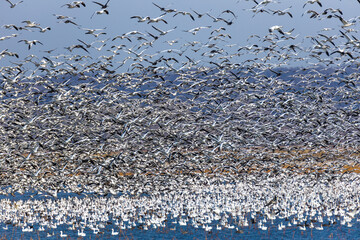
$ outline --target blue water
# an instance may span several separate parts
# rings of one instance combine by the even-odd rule
[[[55,214],[50,222],[58,224],[56,228],[51,228],[49,225],[43,226],[44,231],[39,231],[40,226],[38,221],[29,222],[30,216],[19,216],[19,211],[17,211],[25,201],[42,200],[48,199],[56,202],[60,199],[72,201],[75,197],[79,199],[88,199],[97,200],[99,197],[93,194],[83,195],[59,192],[57,199],[48,195],[35,192],[36,191],[29,191],[22,195],[15,193],[14,195],[0,196],[1,202],[6,199],[11,201],[10,210],[7,204],[1,204],[0,209],[1,219],[5,219],[4,214],[11,212],[21,219],[17,224],[13,223],[11,218],[6,222],[0,222],[0,237],[3,239],[83,239],[78,236],[78,230],[82,229],[86,236],[82,238],[85,239],[360,239],[360,217],[357,213],[348,224],[344,219],[344,216],[351,216],[347,213],[340,215],[340,209],[333,211],[331,216],[323,215],[323,207],[318,208],[318,213],[311,217],[305,214],[301,218],[306,219],[301,224],[296,213],[287,218],[282,217],[282,214],[278,212],[275,220],[267,219],[262,210],[255,212],[247,212],[240,221],[239,216],[233,217],[230,212],[220,212],[221,220],[213,220],[208,226],[213,228],[207,232],[200,223],[194,224],[193,219],[187,215],[184,208],[184,212],[180,212],[179,216],[175,217],[171,214],[166,215],[166,220],[157,227],[153,224],[149,225],[145,223],[150,217],[162,214],[160,209],[151,210],[140,218],[144,221],[135,220],[131,217],[127,220],[118,217],[114,218],[112,214],[106,219],[101,222],[97,221],[93,224],[98,226],[99,233],[95,234],[93,229],[91,229],[88,222],[86,228],[81,222],[83,221],[82,216],[75,217],[78,225],[59,224]],[[33,212],[33,216],[41,217],[52,211],[47,208],[47,213],[43,214],[38,212]],[[180,220],[189,218],[187,225],[183,226],[179,225]],[[226,228],[220,223],[226,219],[227,225],[235,227],[231,229]],[[22,226],[26,222],[25,228],[31,228],[31,232],[24,232]],[[263,222],[266,230],[260,229],[259,222]],[[60,231],[67,235],[66,237],[60,237]],[[281,230],[277,230],[280,225],[286,226]],[[112,231],[119,232],[119,235],[112,235]],[[136,226],[130,225],[129,221],[134,221]],[[317,230],[322,224],[323,230]],[[216,229],[219,226],[223,226],[221,230]],[[132,200],[131,196],[123,196]],[[107,196],[105,199],[109,199],[114,197]],[[352,206],[356,207],[356,200]],[[322,216],[322,223],[318,218]],[[305,226],[306,230],[299,229]],[[120,199],[120,195],[114,198]],[[123,225],[120,223],[123,219]],[[244,220],[248,225],[244,224]],[[42,205],[46,208],[45,204]],[[1,209],[7,207],[7,209]]]
[[[122,230],[118,228],[114,228],[114,224],[107,225],[105,229],[100,230],[100,234],[94,234],[92,230],[85,228],[84,231],[86,235],[84,239],[167,239],[250,239],[360,239],[360,222],[354,222],[352,228],[338,223],[331,226],[324,227],[324,230],[319,230],[307,228],[307,231],[301,231],[298,226],[292,226],[282,230],[278,230],[276,225],[269,226],[267,230],[262,230],[251,224],[247,227],[241,227],[237,230],[231,229],[216,230],[216,224],[211,231],[206,231],[200,227],[197,229],[191,226],[180,226],[176,224],[176,229],[173,230],[175,224],[170,224],[169,226],[156,228],[151,227],[149,230],[144,230],[139,227]],[[60,231],[68,235],[65,239],[78,239],[77,230],[67,230],[69,226],[65,225],[59,226],[55,229],[46,229],[42,232],[37,230],[38,226],[35,225],[33,232],[22,232],[21,227],[8,226],[8,230],[4,230],[5,224],[1,224],[0,236],[6,239],[57,239],[61,239],[60,235]],[[111,235],[112,228],[120,234],[115,236]],[[55,235],[47,238],[48,233]]]
[[[145,223],[136,223],[136,227],[129,227],[128,221],[124,221],[126,229],[121,229],[118,220],[110,219],[104,223],[104,228],[100,228],[99,233],[95,235],[93,230],[88,227],[82,228],[86,235],[83,239],[360,239],[360,221],[359,216],[355,216],[351,222],[352,226],[344,225],[341,224],[342,217],[336,215],[331,217],[323,216],[323,230],[317,230],[316,227],[320,227],[320,223],[313,221],[313,228],[310,228],[310,220],[305,221],[306,230],[300,230],[300,224],[293,222],[295,217],[285,218],[278,218],[274,220],[268,220],[263,224],[268,228],[265,230],[261,230],[258,225],[259,221],[263,220],[264,216],[260,213],[253,214],[249,213],[245,216],[248,221],[249,226],[242,226],[229,216],[228,223],[236,228],[230,229],[223,227],[218,231],[216,227],[221,225],[219,221],[214,221],[208,225],[213,228],[208,232],[200,225],[196,229],[192,224],[192,220],[189,220],[186,226],[178,225],[179,217],[174,219],[171,215],[167,216],[164,226],[155,228],[154,225],[149,226],[147,231],[144,229]],[[44,227],[44,231],[39,231],[40,224],[27,224],[28,227],[31,226],[32,232],[23,232],[21,227],[10,224],[0,223],[0,237],[5,239],[82,239],[78,234],[80,227],[70,230],[67,224],[58,225],[57,228]],[[7,198],[13,202],[21,200],[50,198],[54,200],[56,199],[39,194],[34,196],[29,192],[23,195],[16,194],[13,196],[2,196],[1,199]],[[78,195],[69,193],[60,193],[58,198],[79,197]],[[278,226],[282,223],[286,228],[278,231]],[[60,235],[60,230],[68,236],[62,238]],[[112,229],[120,234],[112,235]],[[187,216],[183,215],[179,218],[186,218]],[[5,212],[1,208],[1,212]],[[291,226],[287,226],[290,222]],[[311,219],[316,219],[316,216]]]

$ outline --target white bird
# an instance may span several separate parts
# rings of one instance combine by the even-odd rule
[[[13,35],[5,36],[1,37],[0,40],[1,41],[15,37],[19,36],[16,34],[11,34]]]
[[[338,18],[342,23],[343,24],[342,27],[343,28],[351,26],[355,24],[355,21],[351,22],[347,21],[340,16],[335,14],[334,16]]]
[[[319,230],[323,230],[323,226],[322,223],[320,227],[315,227],[315,229]]]
[[[160,29],[155,27],[156,26],[151,26],[161,34],[159,35],[165,35],[170,32],[176,29],[177,27],[177,26],[172,29],[168,30],[169,31],[164,31]]]
[[[131,17],[130,18],[130,19],[134,19],[134,18],[138,19],[138,22],[144,22],[150,20],[150,17],[148,16],[144,17],[138,16],[133,16]]]
[[[39,33],[40,32],[43,33],[49,30],[51,30],[51,28],[49,27],[41,28],[40,26],[36,27],[40,29]]]
[[[118,235],[119,233],[120,232],[115,232],[113,228],[112,231],[111,235]]]
[[[299,230],[304,231],[306,231],[306,226],[305,225],[303,226],[299,226]]]
[[[269,28],[269,32],[271,33],[275,31],[277,31],[282,34],[284,34],[282,30],[283,26],[275,25]]]
[[[32,46],[37,44],[38,43],[42,45],[44,44],[42,43],[38,40],[20,40],[17,42],[26,42],[24,43],[28,45],[28,49],[30,50]]]
[[[303,9],[307,4],[313,4],[317,3],[321,8],[322,6],[322,5],[320,1],[318,0],[309,0],[303,5]]]
[[[74,5],[70,3],[62,5],[62,7],[67,6],[67,8],[71,9],[74,8],[80,8],[80,6],[78,5]]]
[[[202,29],[207,29],[211,27],[212,26],[207,26],[203,27],[198,27],[188,30],[184,30],[184,32],[188,32],[194,34],[192,35],[196,35],[196,33]]]
[[[107,9],[103,9],[98,11],[97,11],[92,14],[91,19],[92,19],[95,14],[99,15],[104,14],[108,15],[109,13]]]
[[[87,234],[83,232],[83,228],[80,232],[78,229],[78,234],[77,232],[78,236],[80,236],[85,237],[86,235]]]
[[[168,9],[160,6],[154,3],[152,4],[154,5],[160,9],[162,11],[166,13],[170,13],[178,11],[175,9]]]
[[[38,28],[40,24],[33,22],[32,22],[28,20],[24,20],[23,22],[22,20],[22,23],[26,23],[27,25],[24,27],[34,28]]]
[[[67,237],[67,234],[63,234],[62,230],[61,232],[60,230],[60,237],[64,238]]]
[[[269,9],[269,11],[273,12],[273,15],[276,14],[279,16],[283,16],[283,15],[287,14],[292,18],[293,18],[293,14],[292,16],[291,12],[287,11],[292,7],[282,10],[273,10]]]
[[[184,15],[182,16],[188,15],[194,22],[195,20],[191,13],[189,12],[179,11],[177,12],[172,16],[174,17],[179,14]]]
[[[269,28],[269,32],[271,33],[275,31],[278,31],[280,34],[285,35],[290,35],[294,29],[294,28],[287,32],[285,32],[282,30],[283,26],[275,25]]]
[[[167,21],[166,21],[161,17],[165,16],[163,14],[162,16],[151,19],[151,17],[148,21],[148,25],[150,23],[156,23],[161,21],[165,23],[166,24],[168,24]]]
[[[93,34],[97,31],[105,30],[107,28],[99,29],[91,29],[83,28],[81,29],[86,31],[85,34]]]

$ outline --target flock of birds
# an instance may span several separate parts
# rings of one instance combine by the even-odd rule
[[[6,47],[0,50],[0,157],[1,193],[6,195],[33,191],[55,197],[60,192],[83,194],[115,195],[124,194],[131,197],[106,198],[107,204],[114,201],[121,205],[123,200],[132,202],[126,213],[156,210],[140,210],[133,201],[133,197],[145,198],[156,196],[141,206],[152,205],[151,201],[164,201],[175,194],[179,202],[183,196],[178,192],[213,187],[212,192],[232,184],[231,188],[241,188],[243,180],[253,192],[252,184],[265,184],[270,178],[283,187],[294,187],[300,182],[282,182],[285,173],[291,179],[316,177],[316,186],[324,181],[330,185],[325,188],[317,188],[318,192],[335,186],[331,183],[348,178],[346,173],[341,170],[345,164],[358,162],[360,137],[360,96],[359,75],[360,41],[356,28],[360,18],[347,19],[343,10],[324,6],[330,4],[317,0],[309,0],[302,6],[305,11],[302,17],[330,24],[310,36],[301,36],[297,29],[278,25],[267,26],[265,35],[250,35],[243,46],[226,31],[240,19],[238,11],[226,9],[217,14],[190,9],[186,11],[151,3],[158,12],[158,17],[134,15],[128,20],[146,29],[130,31],[122,34],[107,32],[107,28],[85,28],[78,21],[80,17],[52,14],[58,22],[56,26],[44,26],[35,21],[25,20],[18,24],[6,24],[1,27],[11,34],[0,37],[0,45],[12,41],[18,42],[17,50]],[[276,188],[257,188],[258,192],[267,196],[262,203],[240,207],[239,212],[262,211],[264,216],[293,214],[288,201],[294,194],[264,205],[276,192]],[[44,36],[61,25],[84,36],[73,39],[73,45],[47,49],[46,38],[28,39],[21,36]],[[298,17],[292,6],[283,10],[275,10],[277,2],[270,0],[252,1],[253,7],[244,10],[254,14],[280,16],[284,21]],[[95,2],[72,1],[59,7],[75,12],[92,4],[100,9],[91,13],[90,19],[106,18],[117,10],[111,8],[112,1]],[[1,215],[3,221],[18,225],[27,221],[14,218],[14,214],[28,218],[30,213],[16,213],[30,209],[26,207],[14,209],[9,201],[2,200],[1,209],[8,203],[11,214]],[[330,163],[326,171],[316,171],[308,176],[302,176],[304,164],[290,170],[284,164],[306,162],[307,166]],[[211,21],[190,29],[183,26],[173,26],[171,20],[180,19],[193,23]],[[226,217],[221,226],[228,226],[227,217],[213,208],[205,208],[210,219]],[[167,214],[177,215],[169,207],[160,211],[156,220],[161,226]],[[188,215],[194,214],[194,222],[209,228],[204,219],[199,219],[199,210],[185,210]],[[65,216],[62,204],[75,204],[73,200],[55,200],[60,216]],[[11,9],[26,3],[6,0]],[[226,194],[252,194],[231,189]],[[308,205],[302,209],[296,209],[304,214],[313,207]],[[138,215],[133,224],[140,220],[153,224]],[[303,190],[311,187],[300,180]],[[330,206],[319,203],[323,212]],[[55,211],[52,206],[40,211]],[[360,196],[354,195],[352,199],[357,202]],[[227,207],[223,212],[236,211]],[[249,173],[257,178],[249,180]],[[191,201],[192,197],[188,196],[184,200]],[[314,217],[320,210],[316,207]],[[240,196],[236,195],[227,204]],[[261,219],[262,227],[266,225]]]
[[[200,188],[192,184],[182,191],[157,192],[148,197],[136,198],[130,198],[126,195],[106,197],[71,197],[56,199],[38,199],[18,200],[0,199],[0,205],[1,209],[0,222],[7,224],[2,226],[3,230],[16,239],[21,235],[26,237],[34,233],[38,233],[39,238],[51,238],[55,239],[99,236],[103,238],[111,236],[120,236],[126,238],[135,229],[139,235],[131,235],[136,238],[147,238],[147,231],[154,231],[158,234],[165,234],[169,237],[192,235],[196,232],[202,232],[208,234],[216,233],[222,230],[232,231],[240,237],[253,230],[266,233],[271,230],[277,233],[271,237],[289,236],[295,233],[303,233],[308,229],[313,230],[314,237],[327,228],[336,226],[337,230],[328,234],[336,238],[341,238],[341,234],[336,233],[345,232],[360,221],[359,214],[359,179],[358,174],[350,174],[345,176],[343,180],[338,179],[331,182],[304,175],[290,176],[286,174],[281,174],[277,177],[269,177],[258,183],[257,176],[248,175],[246,180],[237,181],[233,184],[217,184],[215,181],[211,184]],[[175,232],[182,232],[178,236]]]

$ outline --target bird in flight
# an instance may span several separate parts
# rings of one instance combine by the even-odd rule
[[[107,9],[103,9],[98,11],[97,11],[92,14],[91,19],[92,19],[95,14],[99,15],[104,14],[108,15],[109,13]]]
[[[38,43],[42,45],[44,44],[37,40],[20,40],[17,42],[26,42],[24,43],[28,45],[28,49],[30,50],[32,46],[37,44]]]
[[[177,12],[177,10],[175,9],[168,9],[160,6],[154,3],[152,4],[154,5],[160,9],[160,10],[164,12],[169,13]]]
[[[10,4],[10,8],[14,8],[15,7],[19,4],[23,2],[24,1],[20,1],[16,3],[15,4],[10,1],[11,0],[5,0]]]

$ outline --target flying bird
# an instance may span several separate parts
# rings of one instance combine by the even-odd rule
[[[91,19],[92,19],[95,14],[99,15],[104,14],[108,15],[109,13],[107,9],[103,9],[98,11],[97,11],[92,14]]]
[[[176,29],[177,27],[177,26],[172,29],[165,31],[161,30],[161,29],[155,27],[155,26],[151,26],[161,34],[159,35],[165,35],[170,32]]]
[[[154,5],[160,9],[162,11],[166,13],[170,13],[178,11],[175,9],[169,9],[162,7],[161,7],[158,5],[154,3],[152,4]]]
[[[138,22],[144,22],[150,20],[150,17],[148,16],[144,17],[138,16],[133,16],[129,18],[132,19],[136,19],[134,18],[138,19]]]
[[[194,10],[192,10],[197,16],[199,18],[203,17],[203,16],[207,14],[205,13],[199,13]]]
[[[194,35],[199,31],[202,29],[207,29],[211,27],[212,26],[206,26],[204,27],[198,27],[188,30],[184,30],[184,32],[188,32],[193,34]]]
[[[233,15],[235,19],[236,18],[237,18],[233,11],[232,11],[228,9],[229,10],[226,10],[222,11],[222,15],[224,13],[228,13]]]
[[[179,14],[184,15],[182,16],[188,15],[194,22],[195,20],[191,13],[182,11],[179,11],[177,12],[172,16],[174,17]]]
[[[303,9],[307,4],[313,4],[317,3],[320,7],[322,7],[322,3],[318,0],[309,0],[303,5]]]
[[[165,23],[166,24],[168,24],[167,21],[162,18],[164,15],[159,16],[161,17],[152,18],[154,19],[149,18],[148,20],[148,24],[151,23],[156,23],[161,21]]]
[[[24,1],[20,1],[16,3],[15,4],[10,1],[11,0],[5,0],[10,4],[10,8],[14,8],[15,7],[19,4],[23,2]]]
[[[37,44],[38,43],[42,45],[44,44],[42,43],[38,40],[20,40],[17,42],[23,42],[28,45],[28,49],[30,50],[32,46]]]

